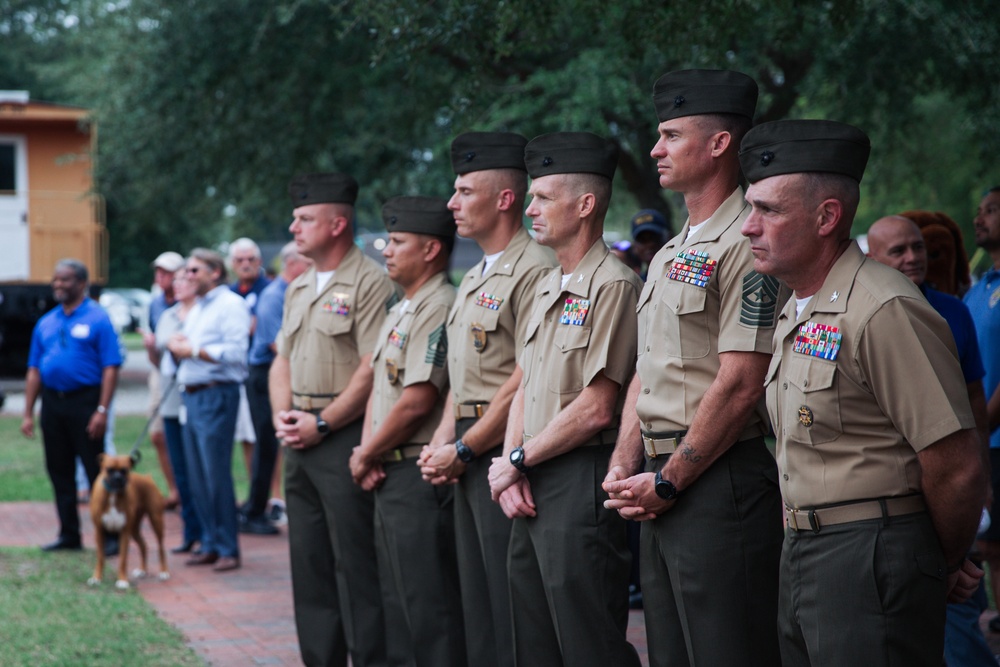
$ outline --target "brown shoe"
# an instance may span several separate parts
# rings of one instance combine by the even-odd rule
[[[223,572],[238,569],[242,566],[239,558],[233,557],[219,557],[213,568],[214,572]]]
[[[210,565],[216,563],[219,559],[219,554],[212,552],[205,553],[201,553],[193,556],[186,561],[186,565],[190,566],[205,565]]]

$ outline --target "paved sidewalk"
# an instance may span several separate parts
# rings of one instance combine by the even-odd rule
[[[136,583],[138,590],[166,621],[179,629],[185,636],[189,645],[212,667],[244,667],[256,665],[301,665],[294,624],[288,557],[287,533],[277,536],[240,535],[243,567],[235,572],[215,573],[209,568],[184,566],[185,556],[168,554],[168,562],[172,575],[169,581],[161,582],[152,577]],[[55,512],[51,502],[0,503],[0,546],[33,546],[50,542],[58,532]],[[648,665],[642,612],[632,611],[630,617],[628,637],[638,649],[644,666]],[[181,543],[180,519],[176,512],[167,512],[165,541],[168,549]],[[81,557],[93,559],[93,529],[87,510],[81,506],[81,522],[84,528],[84,544],[87,550]],[[106,567],[104,586],[112,587],[117,558],[112,558]],[[139,564],[138,548],[131,544],[129,559],[130,570]],[[143,533],[152,549],[156,541],[147,525]],[[158,558],[154,553],[149,563],[151,573],[158,573]]]

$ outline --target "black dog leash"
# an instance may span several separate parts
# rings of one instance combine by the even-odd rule
[[[141,453],[139,448],[147,436],[150,428],[153,422],[159,414],[163,405],[172,390],[173,391],[176,384],[176,375],[171,377],[166,389],[162,391],[160,400],[152,412],[135,442],[130,453],[130,457],[136,466],[141,460]]]

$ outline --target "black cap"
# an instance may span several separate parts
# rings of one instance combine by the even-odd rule
[[[709,114],[736,114],[752,120],[755,111],[758,95],[758,86],[752,78],[740,72],[725,70],[692,69],[670,72],[660,77],[654,85],[653,100],[659,122],[686,116]]]
[[[519,134],[502,132],[467,132],[456,137],[451,144],[451,159],[454,172],[459,175],[477,171],[496,169],[517,169],[525,172],[524,151],[528,140]]]
[[[739,157],[744,174],[751,183],[776,175],[807,172],[835,173],[848,176],[860,183],[870,154],[871,145],[868,136],[858,128],[839,122],[824,120],[781,120],[762,124],[749,131],[742,142]]]
[[[289,183],[289,193],[294,207],[323,203],[340,203],[353,205],[357,199],[358,189],[358,184],[350,175],[339,173],[315,173],[298,175]]]
[[[633,240],[642,232],[652,232],[658,235],[662,240],[667,240],[667,224],[663,215],[658,211],[654,209],[643,209],[636,213],[631,220],[631,232]]]
[[[618,147],[612,142],[589,132],[557,132],[536,137],[527,144],[524,154],[524,161],[529,175],[534,178],[555,174],[592,173],[613,179],[618,160]]]
[[[382,208],[383,219],[388,232],[408,232],[448,238],[456,234],[456,226],[452,211],[448,209],[447,201],[438,198],[421,196],[397,196],[386,202]]]

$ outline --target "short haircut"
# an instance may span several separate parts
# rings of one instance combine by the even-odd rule
[[[574,173],[566,175],[565,185],[571,188],[578,197],[591,192],[595,197],[595,212],[602,220],[608,211],[613,188],[612,180],[602,175],[589,173]]]
[[[55,266],[55,270],[67,269],[72,271],[75,280],[79,282],[87,283],[89,279],[89,273],[85,264],[79,260],[71,258],[60,259]]]
[[[818,206],[820,202],[830,198],[839,200],[843,207],[842,226],[842,234],[848,236],[857,211],[860,200],[860,184],[853,178],[846,175],[824,172],[806,172],[798,174],[802,177],[799,182],[799,195],[812,206]]]
[[[508,188],[514,193],[515,199],[515,208],[523,208],[528,188],[527,172],[517,169],[509,168],[507,169],[501,169],[489,170],[492,181],[498,192]]]
[[[985,196],[989,194],[997,193],[1000,192],[1000,185],[993,187],[986,191],[987,192],[983,195]]]
[[[190,258],[195,259],[203,263],[212,271],[219,271],[220,275],[215,284],[222,284],[228,281],[228,276],[225,261],[219,253],[205,248],[196,248],[190,252]]]
[[[262,255],[261,251],[257,243],[246,237],[241,237],[232,242],[229,247],[228,252],[229,258],[233,258],[237,252],[241,251],[250,250],[256,259],[261,259]]]
[[[753,121],[749,118],[736,114],[705,114],[696,116],[700,128],[705,132],[714,133],[722,131],[728,132],[731,137],[731,146],[738,152],[743,139],[753,125]]]

